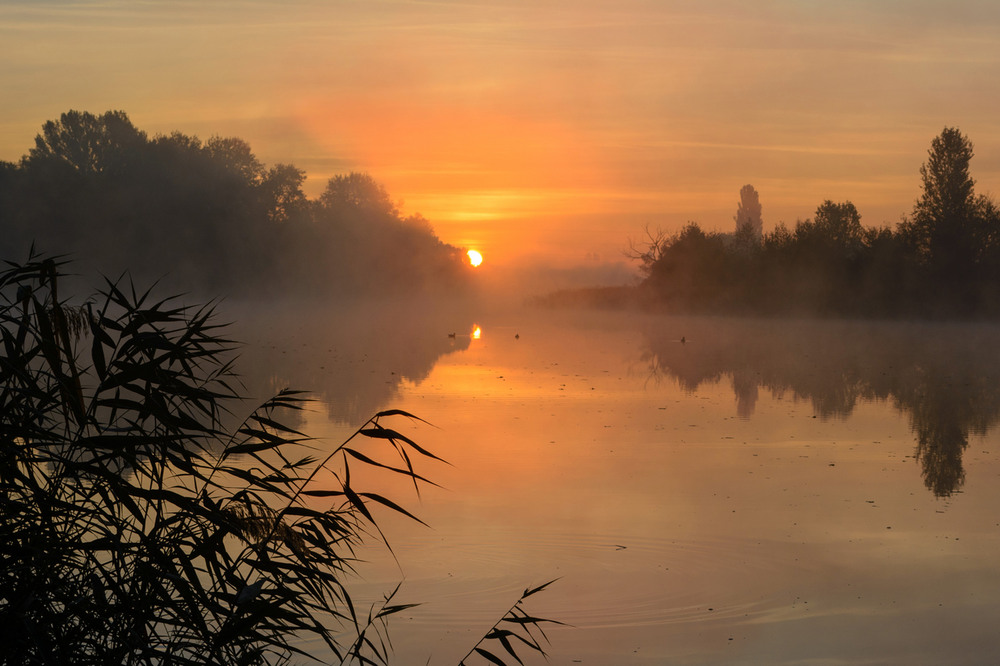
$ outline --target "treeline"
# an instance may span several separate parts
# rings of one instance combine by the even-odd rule
[[[123,111],[110,111],[100,115],[71,111],[45,124],[32,149],[18,163],[0,162],[0,256],[23,261],[32,245],[41,253],[69,255],[78,271],[98,271],[113,277],[124,271],[146,280],[168,277],[172,287],[200,293],[347,296],[384,293],[404,295],[427,289],[461,289],[466,281],[463,250],[440,241],[422,216],[403,216],[384,188],[367,174],[352,173],[331,178],[320,198],[311,201],[302,191],[305,173],[289,163],[267,167],[256,158],[248,144],[239,138],[212,137],[206,141],[177,132],[151,138],[134,126]]]
[[[793,230],[782,224],[766,234],[745,223],[732,234],[705,231],[693,223],[674,236],[653,235],[639,256],[647,275],[638,290],[643,302],[673,311],[712,313],[801,314],[860,316],[1000,316],[1000,211],[990,198],[976,194],[968,166],[973,155],[973,144],[955,128],[946,128],[933,142],[922,169],[923,191],[911,214],[894,228],[865,228],[854,203],[826,201],[817,208],[814,218],[797,222]]]

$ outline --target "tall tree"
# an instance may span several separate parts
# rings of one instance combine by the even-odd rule
[[[756,241],[760,241],[762,237],[762,207],[759,200],[759,194],[752,185],[746,184],[740,191],[740,200],[735,218],[737,234],[746,229],[743,233],[748,233]]]
[[[970,277],[969,272],[976,264],[984,230],[969,166],[973,153],[973,143],[956,128],[946,128],[932,142],[927,161],[920,167],[923,191],[915,205],[911,218],[901,225],[901,230],[913,246],[920,258],[940,278],[964,280]]]

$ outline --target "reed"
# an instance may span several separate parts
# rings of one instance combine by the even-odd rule
[[[376,505],[418,520],[393,499],[354,486],[351,470],[360,466],[407,478],[417,488],[431,482],[416,471],[419,461],[441,460],[391,425],[417,418],[399,410],[380,411],[334,450],[320,455],[317,442],[283,423],[282,414],[303,409],[307,399],[300,391],[283,390],[241,418],[234,413],[244,404],[232,359],[236,343],[226,338],[212,305],[189,309],[120,281],[108,280],[93,300],[74,305],[58,295],[62,259],[33,257],[0,273],[0,615],[0,637],[6,663],[63,664],[282,664],[303,656],[303,637],[319,638],[339,663],[388,664],[392,657],[387,620],[413,605],[394,603],[398,585],[381,604],[359,611],[348,590],[357,548],[373,533],[383,538],[371,509]],[[510,641],[495,628],[482,640]],[[538,620],[526,615],[519,621],[528,625]]]
[[[508,656],[520,664],[524,663],[518,653],[517,648],[546,657],[542,641],[548,643],[548,638],[544,631],[543,624],[563,625],[565,623],[530,615],[524,608],[524,602],[527,598],[544,590],[556,580],[552,580],[537,587],[525,589],[519,598],[460,661],[458,666],[469,666],[470,661],[475,655],[485,662],[500,666],[504,666]],[[493,646],[498,643],[506,653],[501,653]]]

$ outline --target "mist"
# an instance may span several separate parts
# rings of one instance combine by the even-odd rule
[[[0,163],[0,254],[15,264],[36,256],[55,258],[64,274],[62,293],[75,302],[104,287],[104,279],[120,288],[193,305],[211,302],[238,348],[240,376],[248,394],[247,408],[287,387],[307,388],[334,423],[359,423],[392,401],[403,382],[420,383],[443,356],[467,349],[474,324],[489,312],[501,318],[550,293],[600,284],[636,285],[640,275],[626,257],[610,261],[589,257],[579,266],[554,266],[545,257],[525,255],[505,264],[472,266],[464,249],[440,241],[430,222],[419,215],[404,215],[385,187],[368,174],[352,172],[332,177],[318,197],[308,198],[303,191],[305,172],[290,164],[265,165],[256,158],[250,145],[240,138],[212,136],[206,141],[177,132],[149,137],[120,110],[96,114],[72,111],[44,124],[32,147],[18,163]]]
[[[70,272],[93,276],[100,274],[114,280],[126,274],[140,286],[162,281],[169,289],[203,299],[218,298],[332,299],[341,302],[388,296],[437,295],[457,298],[471,289],[471,269],[463,249],[442,242],[420,215],[403,216],[384,188],[368,174],[354,172],[333,177],[319,198],[309,199],[303,194],[304,171],[287,164],[264,166],[243,139],[213,136],[206,141],[176,132],[151,138],[132,124],[124,112],[113,111],[98,115],[71,111],[45,124],[32,149],[17,163],[0,164],[0,249],[7,260],[25,260],[30,252],[71,261]]]
[[[921,464],[925,486],[940,498],[960,491],[965,479],[962,457],[972,436],[984,434],[1000,420],[1000,393],[993,378],[1000,374],[1000,360],[982,350],[996,348],[1000,341],[996,325],[943,322],[904,322],[814,319],[787,320],[686,317],[672,321],[669,332],[650,321],[644,326],[646,364],[653,380],[670,379],[692,395],[702,386],[724,381],[732,386],[738,418],[751,419],[763,391],[777,397],[808,402],[819,419],[846,419],[861,405],[874,402],[889,404],[906,416],[915,437],[914,459]]]
[[[33,145],[18,163],[0,163],[0,251],[8,261],[25,260],[31,252],[70,261],[70,274],[130,279],[141,288],[158,282],[195,300],[229,299],[340,305],[388,299],[420,300],[424,313],[463,304],[471,316],[488,308],[513,309],[527,302],[551,306],[639,308],[676,313],[869,317],[996,317],[1000,312],[1000,211],[991,198],[976,194],[971,174],[972,142],[953,127],[932,140],[927,162],[920,168],[924,191],[910,215],[893,228],[865,227],[853,202],[822,201],[811,218],[763,231],[766,199],[749,183],[737,193],[733,233],[706,231],[693,221],[677,234],[653,232],[618,259],[587,257],[570,267],[527,252],[494,266],[487,255],[481,267],[472,267],[465,249],[441,241],[430,222],[418,214],[404,215],[390,193],[371,174],[352,172],[332,177],[316,199],[304,194],[305,172],[291,164],[264,165],[241,138],[213,136],[206,141],[177,132],[150,137],[119,110],[95,115],[71,110],[44,124]]]
[[[467,350],[475,320],[464,303],[450,306],[440,299],[386,299],[338,304],[334,307],[316,308],[306,302],[276,301],[265,302],[228,300],[220,305],[220,317],[231,322],[227,332],[239,344],[238,370],[248,398],[247,409],[285,388],[307,389],[317,408],[323,410],[330,422],[351,426],[365,422],[371,415],[393,403],[403,383],[420,384],[443,356]],[[302,414],[288,414],[286,420],[299,426]]]
[[[1000,317],[1000,208],[990,196],[977,194],[971,171],[973,142],[956,128],[946,127],[931,143],[926,162],[919,168],[923,190],[911,213],[894,227],[864,227],[860,212],[851,200],[838,202],[828,199],[817,206],[813,217],[799,220],[791,227],[779,222],[770,232],[764,232],[760,193],[749,183],[740,190],[733,232],[711,231],[692,221],[676,234],[647,229],[644,240],[630,245],[630,254],[639,264],[644,277],[635,289],[572,291],[555,294],[545,301],[551,305],[630,305],[667,313],[734,314],[750,316],[972,319]]]
[[[585,635],[610,654],[626,640],[660,641],[676,617],[685,636],[699,619],[689,609],[706,606],[714,626],[726,617],[718,598],[742,619],[761,597],[788,598],[788,571],[797,571],[812,594],[830,569],[781,567],[774,589],[746,588],[742,569],[704,556],[706,543],[738,544],[743,529],[748,536],[733,562],[752,556],[771,561],[809,538],[789,529],[813,520],[835,525],[816,510],[817,477],[831,469],[857,471],[858,477],[827,479],[828,508],[849,530],[808,543],[825,551],[838,539],[856,546],[860,512],[874,512],[875,499],[847,503],[843,488],[868,478],[909,515],[912,490],[885,486],[879,442],[841,429],[851,440],[840,448],[814,426],[849,419],[865,405],[881,424],[908,421],[924,486],[937,501],[968,492],[983,455],[966,455],[1000,420],[999,362],[983,352],[1000,344],[995,324],[909,321],[918,318],[992,318],[1000,313],[1000,215],[990,199],[976,195],[968,171],[972,142],[948,128],[934,142],[922,174],[925,193],[910,216],[895,228],[865,228],[853,202],[823,201],[810,219],[764,231],[767,195],[746,184],[734,203],[733,232],[704,231],[696,222],[671,235],[656,231],[619,258],[611,247],[572,266],[526,252],[516,258],[473,266],[465,249],[442,241],[425,217],[403,214],[390,192],[368,173],[353,172],[332,176],[317,197],[303,193],[304,172],[291,164],[264,165],[242,138],[172,134],[149,137],[118,110],[98,115],[72,111],[46,124],[20,163],[0,163],[0,249],[9,263],[50,256],[71,279],[57,280],[51,263],[35,264],[55,305],[66,299],[83,335],[65,347],[98,378],[106,369],[102,350],[129,348],[97,339],[97,322],[118,325],[79,300],[101,286],[101,274],[123,291],[151,289],[151,297],[121,298],[139,328],[160,322],[160,299],[177,295],[181,304],[211,302],[232,353],[239,405],[218,420],[238,424],[285,389],[308,391],[313,400],[280,421],[325,449],[339,431],[410,413],[436,456],[451,462],[422,508],[441,532],[400,541],[417,568],[411,579],[442,592],[451,648],[473,614],[462,600],[472,580],[483,598],[497,589],[498,572],[483,564],[525,561],[514,584],[536,585],[531,576],[562,576],[579,591],[607,585],[581,620]],[[676,596],[679,538],[700,570],[738,592],[727,601],[709,586]],[[33,286],[7,282],[7,304],[24,304],[23,315],[8,317],[14,327],[27,325]],[[963,544],[976,542],[995,522],[995,502],[984,492],[981,526],[961,532]],[[631,617],[638,604],[654,609],[652,620],[633,627],[607,621],[618,605]],[[141,349],[158,363],[175,364],[169,339]],[[45,375],[53,394],[73,398],[56,371]],[[32,311],[42,332],[52,326],[40,296]],[[124,388],[147,400],[126,374],[100,390]],[[912,552],[924,552],[940,535],[937,523]],[[780,403],[783,396],[808,404],[805,412]],[[575,638],[565,658],[584,661]],[[187,367],[201,367],[197,340]],[[542,544],[541,557],[520,550],[526,544]],[[416,622],[412,634],[426,639],[426,625]],[[856,614],[882,618],[864,603]],[[424,662],[420,648],[402,659]],[[770,623],[775,604],[757,616]],[[891,521],[877,514],[879,535]],[[22,344],[10,333],[8,350]],[[405,469],[373,463],[394,474]]]

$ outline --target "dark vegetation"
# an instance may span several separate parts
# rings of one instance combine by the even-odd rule
[[[654,376],[667,376],[689,392],[724,379],[731,381],[739,418],[752,417],[761,389],[776,396],[810,402],[818,419],[847,418],[861,402],[880,401],[890,404],[907,417],[915,439],[914,460],[919,464],[925,487],[939,498],[961,492],[965,479],[963,456],[972,436],[983,435],[1000,421],[1000,357],[991,352],[1000,346],[1000,333],[994,325],[949,322],[839,321],[804,319],[795,321],[760,318],[684,317],[671,320],[671,329],[684,331],[685,343],[658,323],[647,330],[647,361]]]
[[[394,409],[363,417],[363,403],[337,403],[330,388],[320,391],[339,418],[366,422],[348,440],[329,449],[296,430],[306,397],[257,377],[249,381],[265,398],[249,408],[245,385],[232,366],[236,348],[211,307],[184,307],[178,297],[160,299],[113,278],[88,300],[65,299],[83,280],[60,272],[65,261],[40,258],[35,251],[66,253],[81,274],[129,275],[146,282],[162,279],[197,298],[226,293],[236,302],[293,305],[302,298],[332,298],[370,308],[371,296],[456,295],[468,291],[465,253],[440,241],[422,216],[403,216],[384,188],[365,173],[333,177],[316,201],[303,194],[304,172],[290,165],[263,166],[241,139],[214,137],[205,142],[179,133],[149,138],[120,111],[96,115],[72,111],[46,124],[19,164],[0,162],[0,253],[30,258],[0,273],[0,637],[4,664],[274,664],[313,658],[300,650],[307,635],[319,640],[337,663],[378,664],[392,661],[387,621],[414,604],[396,603],[398,587],[372,608],[358,608],[348,586],[361,547],[376,536],[386,543],[375,519],[379,509],[417,519],[392,498],[355,486],[361,468],[411,481],[415,490],[428,481],[415,464],[438,458],[389,424],[416,417]],[[468,663],[521,663],[525,651],[544,655],[542,619],[525,613],[523,600],[546,588],[548,583],[526,591],[469,652]],[[392,361],[393,374],[417,375],[447,340],[436,336],[434,349]],[[428,346],[426,336],[396,327],[410,345]],[[343,347],[335,330],[326,332],[326,346]],[[328,325],[343,330],[343,316]]]
[[[80,272],[118,275],[127,270],[136,279],[149,282],[167,276],[177,290],[213,295],[347,296],[378,294],[407,295],[426,290],[459,290],[465,287],[464,251],[440,241],[422,216],[403,216],[383,186],[366,174],[354,173],[332,177],[319,199],[309,200],[302,191],[305,173],[289,163],[265,167],[241,138],[210,137],[206,142],[177,132],[151,138],[133,125],[123,111],[110,111],[101,115],[72,111],[45,123],[32,148],[17,164],[0,162],[0,257],[22,257],[33,244],[39,251],[69,255]]]
[[[392,660],[386,620],[411,605],[395,602],[396,589],[372,608],[356,608],[349,591],[352,565],[365,538],[381,535],[374,515],[380,510],[414,516],[390,498],[355,486],[358,467],[411,481],[415,489],[428,482],[415,464],[438,459],[390,424],[415,417],[393,409],[374,415],[346,441],[328,450],[285,424],[283,415],[303,408],[303,395],[285,389],[242,416],[244,406],[231,363],[233,345],[214,321],[212,308],[187,309],[111,280],[91,299],[76,302],[61,293],[60,261],[34,258],[0,272],[0,638],[4,664],[279,664],[301,656],[302,634],[318,637],[339,663],[378,664]],[[517,650],[542,653],[540,625],[549,621],[526,614],[521,602],[547,585],[529,589],[469,653],[491,664],[522,662]]]
[[[823,201],[812,219],[798,221],[792,230],[780,223],[773,231],[762,233],[759,222],[760,206],[752,189],[744,188],[735,233],[706,232],[693,222],[674,236],[650,232],[648,241],[631,254],[640,261],[646,276],[633,297],[647,306],[674,312],[889,317],[1000,317],[1000,210],[990,198],[976,194],[970,172],[973,144],[955,128],[946,128],[932,143],[926,163],[920,169],[924,189],[911,214],[893,229],[864,227],[854,203]]]

